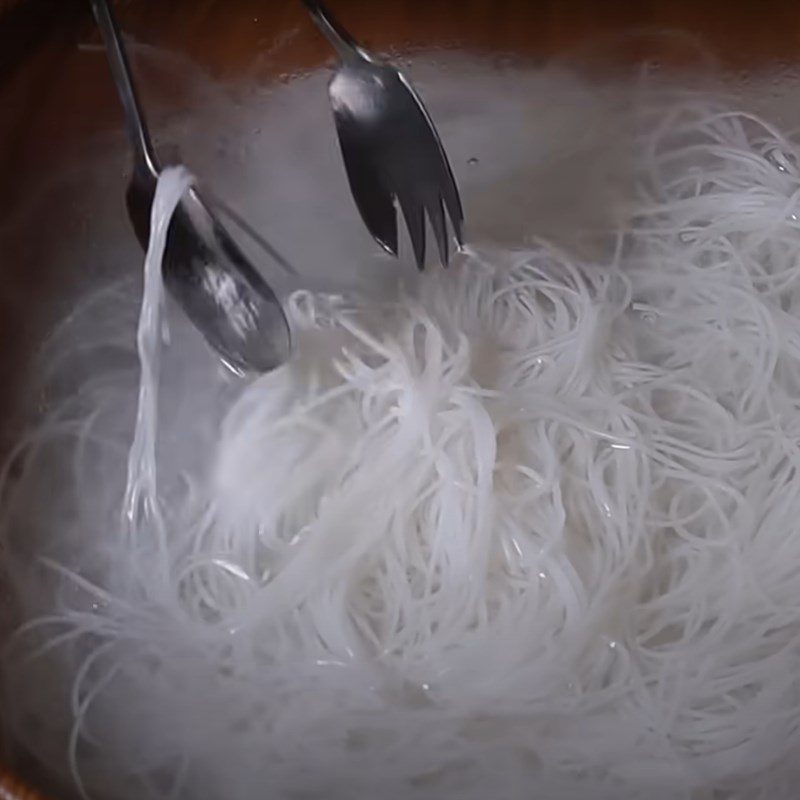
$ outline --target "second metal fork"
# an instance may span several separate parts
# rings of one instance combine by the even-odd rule
[[[448,264],[449,251],[446,213],[450,219],[456,240],[460,246],[463,240],[463,210],[454,176],[438,134],[428,112],[404,75],[391,65],[379,62],[356,43],[321,3],[314,0],[303,0],[318,26],[336,50],[342,62],[330,82],[329,93],[342,154],[352,193],[363,220],[372,235],[387,251],[396,256],[398,251],[397,203],[406,221],[417,266],[423,270],[426,250],[426,216],[430,220],[443,266]]]

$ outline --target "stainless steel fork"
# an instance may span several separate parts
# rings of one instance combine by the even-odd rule
[[[329,93],[342,154],[352,193],[364,223],[378,243],[394,256],[398,253],[397,203],[406,221],[418,269],[424,268],[426,245],[426,214],[434,233],[442,263],[446,266],[449,259],[448,233],[445,212],[449,218],[458,245],[463,243],[463,210],[454,176],[436,129],[422,102],[403,74],[391,65],[379,61],[359,46],[321,3],[314,0],[303,0],[319,28],[336,50],[342,62],[330,82]]]

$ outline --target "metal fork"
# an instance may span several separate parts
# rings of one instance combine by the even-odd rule
[[[463,210],[455,180],[440,138],[424,105],[404,75],[391,65],[379,61],[359,46],[321,3],[314,0],[303,0],[319,28],[336,50],[342,62],[329,84],[329,93],[342,154],[353,197],[365,225],[379,244],[395,257],[398,251],[397,203],[405,219],[418,268],[424,269],[426,246],[425,217],[430,220],[443,266],[448,264],[449,254],[446,209],[459,247],[463,242]]]
[[[190,320],[228,365],[237,372],[268,372],[287,360],[291,346],[289,326],[279,300],[256,268],[247,258],[195,188],[187,193],[171,220],[163,264],[164,283]],[[134,166],[126,197],[129,218],[142,248],[147,250],[150,234],[150,215],[160,168],[139,103],[119,26],[109,0],[90,0],[103,37],[110,66],[123,106],[127,131],[134,153]],[[270,254],[284,264],[280,256],[231,209],[224,208],[244,231],[257,237]]]

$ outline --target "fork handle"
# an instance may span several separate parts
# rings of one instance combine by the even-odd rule
[[[142,114],[126,51],[114,12],[108,0],[91,0],[92,9],[102,35],[113,78],[123,105],[126,130],[134,151],[136,168],[145,173],[148,178],[158,174],[158,163],[149,133]]]
[[[370,60],[368,55],[336,19],[322,2],[315,0],[302,0],[318,27],[334,48],[342,60],[348,64],[359,60]]]

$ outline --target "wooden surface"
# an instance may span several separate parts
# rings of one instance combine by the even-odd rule
[[[793,1],[763,0],[738,3],[716,0],[328,0],[355,35],[377,51],[455,46],[485,53],[512,54],[541,62],[567,52],[589,54],[603,43],[623,61],[647,59],[691,64],[701,50],[714,54],[722,65],[737,70],[766,68],[776,63],[800,62],[800,5]],[[95,48],[99,42],[85,0],[0,0],[0,221],[15,211],[20,183],[41,180],[51,167],[68,162],[96,133],[120,126],[120,109],[101,54]],[[266,82],[281,74],[316,66],[331,56],[297,0],[119,0],[119,11],[125,31],[134,39],[190,57],[214,78],[231,79],[244,75]],[[23,357],[26,331],[17,308],[21,299],[47,290],[50,279],[45,268],[49,252],[45,234],[39,239],[16,243],[0,265],[0,287],[13,284],[15,290],[0,297],[0,385],[10,385]],[[32,800],[36,797],[9,775],[0,771],[0,800]],[[180,87],[158,86],[171,102],[182,103]],[[650,33],[619,38],[621,32],[636,28]]]
[[[485,52],[502,52],[543,60],[571,51],[590,50],[593,43],[607,42],[606,53],[614,52],[613,38],[624,30],[641,29],[652,33],[615,42],[621,58],[632,60],[647,58],[665,61],[696,58],[700,45],[733,69],[747,69],[800,58],[800,5],[774,0],[733,4],[716,0],[379,0],[331,0],[330,5],[365,44],[379,50],[438,47],[462,47]],[[0,20],[0,176],[7,183],[49,165],[99,129],[119,123],[119,109],[104,63],[79,45],[99,43],[85,0],[32,0],[17,5]],[[188,56],[215,78],[232,78],[245,72],[265,81],[280,73],[309,68],[331,56],[298,0],[130,0],[118,3],[123,26],[132,38]],[[0,217],[12,199],[7,191],[0,193]],[[683,31],[680,35],[663,35],[663,31]]]
[[[645,57],[664,60],[698,57],[693,38],[731,68],[747,69],[800,58],[800,5],[774,0],[730,4],[721,0],[368,0],[331,0],[330,4],[364,43],[378,50],[437,47],[461,47],[487,52],[507,52],[541,60],[613,39],[621,31],[636,28],[653,32],[683,31],[683,38],[658,35],[643,36],[616,43],[622,58],[633,60]],[[31,0],[17,4],[0,19],[0,174],[6,183],[44,166],[40,161],[56,158],[98,129],[119,122],[119,111],[104,64],[78,45],[99,42],[85,0]],[[123,25],[132,38],[189,56],[216,78],[231,78],[245,72],[266,80],[278,73],[309,68],[331,54],[296,0],[130,0],[118,3]],[[0,217],[10,199],[8,191],[0,193]]]
[[[0,800],[46,800],[46,798],[28,784],[17,777],[9,771],[0,768]]]

